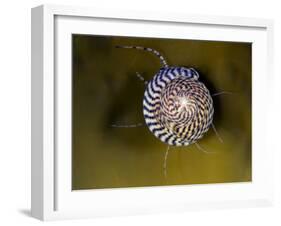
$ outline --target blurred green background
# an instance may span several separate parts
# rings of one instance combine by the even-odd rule
[[[84,189],[170,185],[251,181],[251,43],[245,43],[168,39],[121,37],[73,35],[72,39],[73,81],[73,115],[72,183],[72,189]],[[142,102],[145,86],[136,76],[136,72],[140,72],[146,80],[150,80],[160,68],[159,59],[151,54],[140,50],[114,48],[118,45],[139,45],[153,48],[161,52],[167,60],[170,66],[185,66],[192,67],[198,70],[200,74],[200,81],[204,82],[211,92],[229,91],[234,93],[213,97],[215,110],[214,123],[224,143],[221,143],[211,128],[199,142],[200,146],[207,151],[217,153],[207,154],[197,149],[195,145],[183,147],[171,147],[167,162],[167,178],[165,178],[163,168],[164,157],[167,146],[156,138],[146,126],[134,128],[113,128],[111,124],[132,124],[144,122],[142,111]]]

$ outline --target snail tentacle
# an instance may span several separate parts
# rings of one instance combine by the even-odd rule
[[[125,124],[127,125],[121,124],[123,125],[117,124],[112,124],[111,127],[120,128],[130,128],[141,127],[145,125],[142,123],[138,123],[136,124]]]
[[[159,58],[160,62],[164,68],[167,67],[168,67],[167,61],[165,59],[159,52],[151,48],[144,47],[140,46],[130,46],[122,45],[118,45],[114,47],[119,48],[135,49],[146,51],[150,52],[157,56]]]
[[[165,153],[163,165],[164,173],[165,180],[167,177],[167,161],[169,152],[170,146],[168,145]]]
[[[214,154],[218,152],[213,151],[207,151],[198,144],[198,142],[196,142],[194,143],[198,150],[199,150],[207,154]]]
[[[235,94],[232,92],[226,91],[222,91],[217,93],[212,94],[213,98],[215,96],[223,95],[224,94]]]
[[[223,143],[223,140],[219,134],[213,122],[212,124],[212,128],[220,142]]]
[[[142,75],[138,72],[136,72],[136,75],[139,79],[140,80],[146,85],[148,84],[148,80],[147,82]]]

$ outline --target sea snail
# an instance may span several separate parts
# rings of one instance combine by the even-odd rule
[[[143,100],[143,113],[146,124],[151,132],[160,140],[170,146],[186,146],[196,142],[199,139],[208,131],[212,124],[214,112],[213,101],[209,91],[205,85],[199,81],[199,74],[195,69],[185,67],[169,66],[163,56],[157,51],[153,49],[139,46],[115,46],[118,48],[125,48],[142,50],[150,52],[154,54],[159,58],[162,65],[160,69],[151,80],[147,82]]]

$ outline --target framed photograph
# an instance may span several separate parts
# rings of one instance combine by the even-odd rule
[[[44,5],[32,9],[32,216],[44,220],[153,213],[215,208],[242,207],[271,205],[273,200],[272,191],[272,152],[266,140],[267,127],[266,123],[272,82],[273,21],[262,19],[138,12],[126,12],[62,6]]]

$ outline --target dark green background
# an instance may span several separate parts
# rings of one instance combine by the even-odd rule
[[[72,189],[83,189],[124,187],[208,183],[233,182],[251,181],[251,43],[244,43],[164,39],[98,36],[73,35],[73,112]],[[224,142],[220,143],[212,129],[198,142],[207,152],[215,151],[215,154],[207,154],[197,149],[195,145],[183,147],[171,147],[167,163],[167,178],[164,177],[163,166],[164,156],[167,145],[161,142],[150,132],[146,126],[135,128],[112,128],[111,124],[132,124],[144,122],[142,111],[142,102],[145,86],[135,75],[137,70],[148,81],[158,71],[160,66],[158,58],[147,52],[129,49],[117,49],[114,45],[139,45],[156,49],[164,55],[171,66],[184,66],[193,67],[200,72],[200,81],[204,82],[212,93],[223,91],[230,91],[234,93],[213,97],[215,110],[214,123]]]

